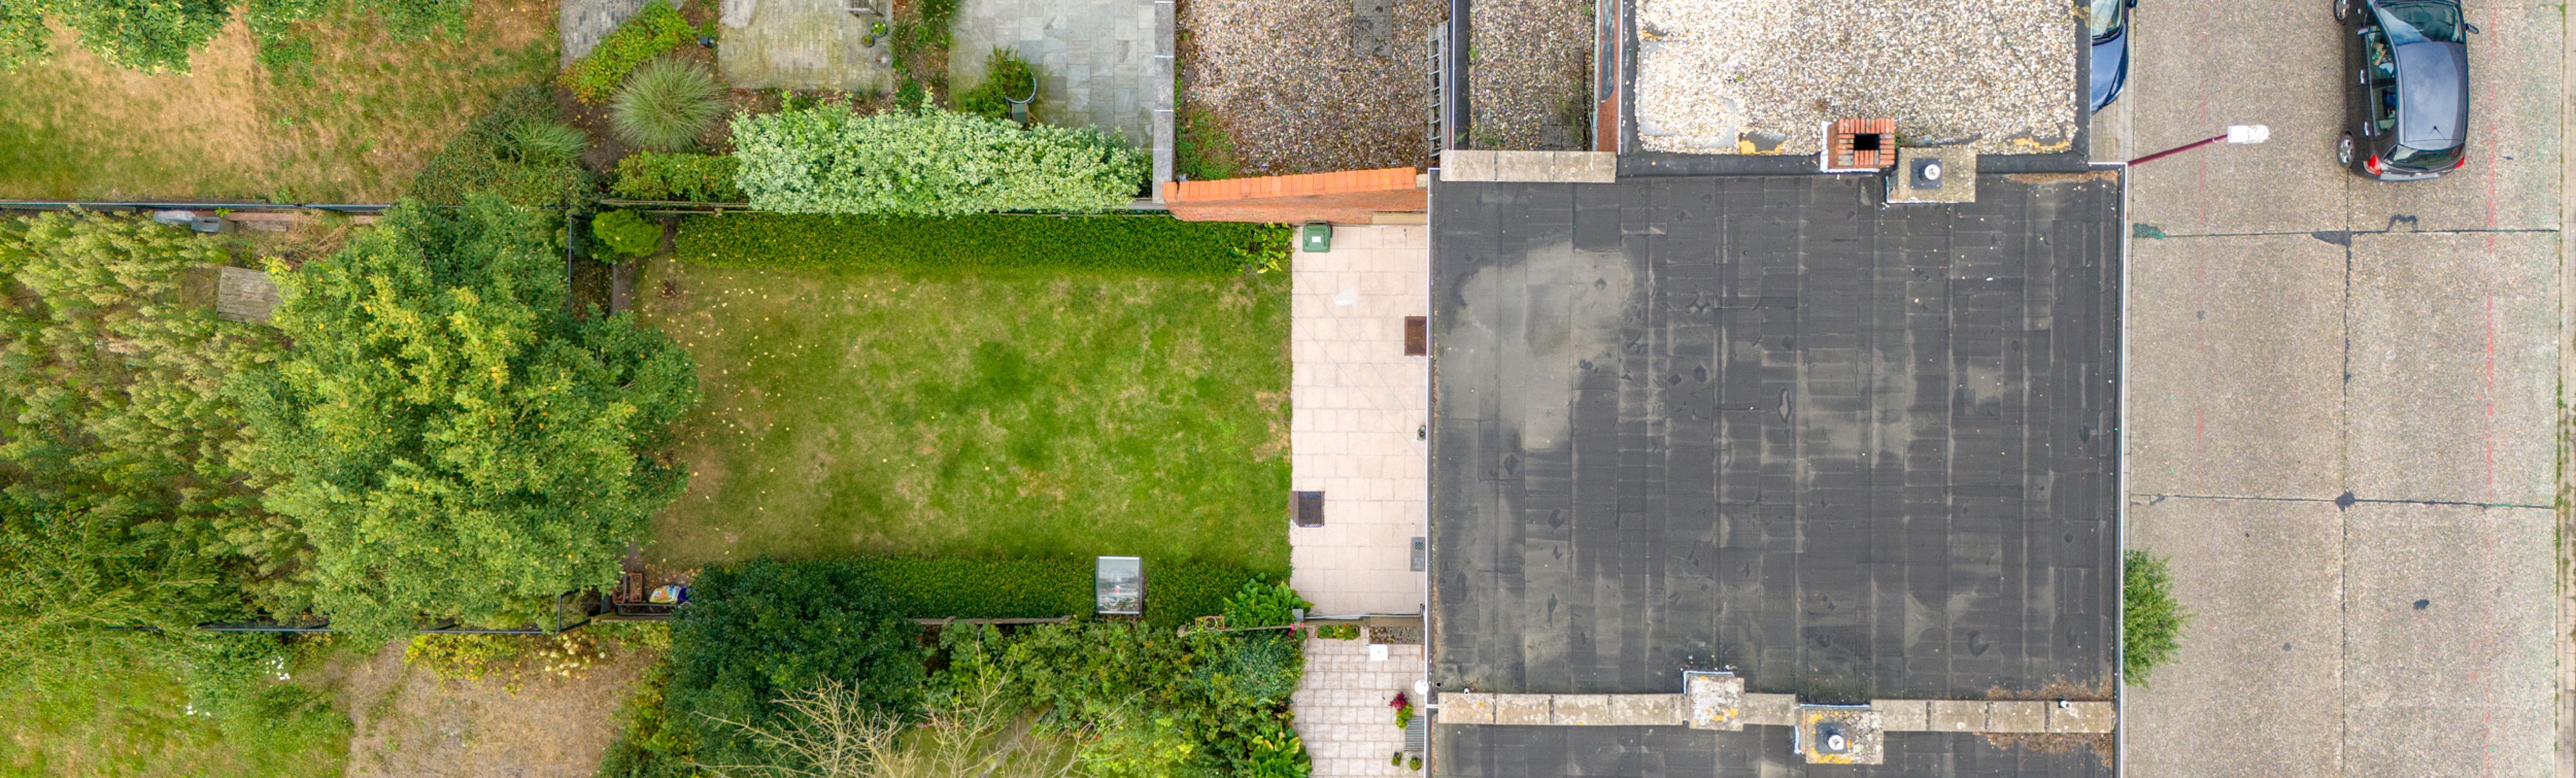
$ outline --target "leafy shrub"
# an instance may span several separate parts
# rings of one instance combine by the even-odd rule
[[[850,567],[855,575],[893,600],[902,613],[913,618],[1045,618],[1091,614],[1094,608],[1093,567],[1089,559],[979,560],[975,559],[880,557],[833,562]]]
[[[1358,639],[1362,633],[1361,628],[1354,624],[1328,624],[1317,627],[1314,631],[1314,636],[1321,639],[1342,640],[1351,640]]]
[[[1250,581],[1224,602],[1223,609],[1227,626],[1233,628],[1281,626],[1296,623],[1295,609],[1310,607],[1310,603],[1299,597],[1284,583]]]
[[[81,47],[117,66],[147,71],[189,72],[189,56],[219,33],[230,18],[235,0],[158,0],[150,3],[133,0],[50,0],[46,2],[13,1],[0,4],[0,69],[10,70],[47,60],[48,18],[78,32]]]
[[[735,725],[771,724],[782,710],[775,701],[833,680],[845,682],[858,699],[882,712],[903,713],[919,702],[926,675],[917,625],[899,616],[895,602],[867,584],[848,566],[761,561],[709,568],[695,580],[692,605],[680,609],[672,624],[671,681],[665,695],[665,718],[700,762],[711,764],[759,764],[768,756]]]
[[[845,106],[829,105],[798,111],[736,117],[732,130],[740,171],[737,182],[755,208],[780,212],[942,216],[994,211],[1096,212],[1122,207],[1137,194],[1150,167],[1146,153],[1097,130],[1039,125],[1026,128],[983,117],[935,109],[890,111],[862,117]]]
[[[2123,665],[2126,683],[2147,687],[2152,671],[2169,661],[2179,646],[2179,635],[2191,617],[2175,599],[2171,590],[2171,575],[2165,558],[2153,556],[2144,551],[2132,550],[2124,555],[2123,613],[2124,627]]]
[[[1251,582],[1267,582],[1273,578],[1229,565],[1193,562],[1169,562],[1158,565],[1149,564],[1145,611],[1147,622],[1155,627],[1170,628],[1186,624],[1198,617],[1225,613],[1228,598],[1244,589]]]
[[[1038,77],[1034,68],[1014,50],[1004,47],[996,47],[988,58],[984,78],[974,89],[958,94],[955,99],[959,110],[997,120],[1008,119],[1011,99],[1032,98],[1032,112],[1035,106],[1033,97]]]
[[[559,121],[543,119],[526,119],[510,129],[511,148],[516,158],[523,163],[538,165],[562,165],[574,163],[589,146],[589,136],[581,130]]]
[[[712,23],[704,32],[692,26],[665,0],[651,0],[608,36],[604,37],[590,53],[567,66],[559,81],[584,102],[596,102],[608,98],[639,65],[693,42],[702,34],[712,36],[716,34]]]
[[[620,160],[611,192],[618,197],[626,199],[701,202],[742,202],[745,196],[733,185],[737,166],[731,156],[700,154],[668,154],[644,152],[630,155]]]
[[[663,228],[659,221],[649,219],[639,212],[630,210],[617,210],[600,214],[591,221],[590,227],[594,238],[620,258],[646,257],[658,249]]]
[[[404,649],[405,663],[421,666],[442,678],[479,679],[496,669],[516,663],[526,651],[528,643],[519,636],[484,634],[421,634],[413,637]]]
[[[1235,274],[1264,246],[1287,244],[1287,228],[1237,223],[1185,222],[1161,216],[1112,216],[1057,218],[991,215],[933,219],[750,214],[691,217],[682,222],[676,241],[680,259],[717,266],[963,272],[1082,272],[1187,277],[1223,277]]]
[[[471,192],[490,192],[513,204],[546,207],[564,207],[583,200],[593,184],[590,174],[568,160],[523,162],[513,132],[529,122],[553,122],[554,106],[546,90],[532,87],[508,91],[496,101],[492,110],[457,135],[424,165],[411,187],[411,196],[436,205],[460,205]]]
[[[653,151],[672,152],[694,144],[696,137],[713,125],[724,109],[720,87],[705,66],[693,61],[664,58],[650,62],[635,70],[618,92],[612,107],[611,123],[621,137],[634,146]]]
[[[1285,635],[1273,634],[1244,635],[1227,647],[1218,660],[1202,666],[1202,681],[1243,705],[1254,706],[1284,705],[1295,691],[1302,676],[1302,655],[1296,642]]]

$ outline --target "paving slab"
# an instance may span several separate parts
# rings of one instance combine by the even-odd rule
[[[1494,695],[1480,693],[1452,692],[1439,696],[1440,707],[1438,717],[1439,723],[1456,724],[1492,724],[1494,719],[1496,703]]]
[[[1553,723],[1552,696],[1540,694],[1508,694],[1496,696],[1493,723],[1499,725],[1545,725]]]
[[[1929,700],[1873,700],[1870,704],[1879,714],[1884,727],[1888,731],[1925,731],[1929,729]]]
[[[2564,63],[2561,11],[2556,4],[2517,2],[2466,2],[2466,17],[2481,28],[2468,45],[2471,104],[2467,167],[2430,181],[2383,184],[2355,178],[2348,203],[2353,230],[2387,229],[2393,223],[2429,230],[2558,229],[2561,203],[2558,195],[2564,159],[2558,143],[2563,128],[2559,101]]]
[[[2350,775],[2539,776],[2550,774],[2554,763],[2555,638],[2543,625],[2555,623],[2553,513],[2549,510],[2452,506],[2360,504],[2350,510],[2346,545],[2348,606],[2343,609],[2346,678],[2343,764]]]
[[[2342,491],[2345,248],[2304,235],[2132,239],[2129,314],[2131,377],[2130,488],[2137,493],[2328,498]]]
[[[2128,86],[2120,100],[2129,103],[2134,157],[2221,134],[2230,124],[2266,124],[2272,130],[2268,142],[2258,145],[2215,145],[2140,165],[2131,171],[2133,220],[2172,234],[2296,233],[2346,229],[2346,175],[2331,159],[2343,110],[2338,31],[2324,0],[2176,0],[2143,3],[2137,8]]]
[[[2025,734],[2030,733],[2043,733],[2047,731],[2047,707],[2054,703],[2031,700],[1995,701],[1990,704],[1986,732]]]
[[[1405,355],[1405,317],[1424,315],[1429,305],[1427,228],[1417,226],[1339,226],[1331,252],[1296,252],[1291,258],[1291,490],[1324,492],[1324,525],[1288,528],[1293,586],[1323,614],[1422,613],[1427,575],[1414,567],[1412,539],[1427,536],[1427,445],[1418,434],[1429,417],[1428,358]]]
[[[1792,726],[1796,720],[1797,699],[1793,694],[1749,693],[1744,695],[1743,724],[1750,726]]]
[[[2116,702],[2103,701],[2071,701],[2063,704],[2051,703],[2047,711],[2047,732],[2052,733],[2075,734],[2113,732],[2116,728],[2118,713]]]
[[[1365,640],[1335,640],[1309,637],[1304,643],[1306,670],[1292,701],[1293,723],[1312,760],[1313,778],[1400,778],[1414,774],[1409,769],[1389,763],[1389,755],[1404,748],[1404,731],[1394,726],[1394,711],[1387,704],[1398,694],[1406,694],[1422,676],[1422,645],[1387,645],[1387,660],[1370,661],[1370,646]],[[1457,709],[1445,698],[1441,722],[1471,717],[1474,713]]]
[[[886,19],[883,15],[861,18],[848,12],[845,0],[722,0],[722,42],[717,49],[718,69],[728,86],[745,89],[830,89],[856,92],[889,90],[895,87],[895,76],[889,65],[878,62],[888,51],[890,43],[881,38],[866,46],[870,21]]]
[[[2343,724],[2337,706],[2347,687],[2343,657],[2344,514],[2332,502],[2139,498],[2129,505],[2130,547],[2169,557],[2177,601],[2193,614],[2171,663],[2126,686],[2126,773],[2133,775],[2202,775],[2215,759],[2223,759],[2231,775],[2341,775]],[[2373,674],[2372,683],[2408,685],[2408,679]]]
[[[1169,123],[1173,94],[1171,5],[1150,0],[961,0],[957,14],[949,63],[952,91],[969,90],[981,82],[987,60],[996,47],[1011,48],[1037,68],[1040,92],[1037,114],[1044,122],[1065,126],[1087,126],[1122,135],[1129,143],[1142,147],[1155,143],[1157,122]]]
[[[1690,705],[1686,694],[1654,694],[1650,695],[1614,695],[1609,698],[1610,712],[1604,724],[1620,726],[1667,726],[1677,723],[1688,723]]]
[[[2352,250],[2350,490],[2361,498],[2549,506],[2556,490],[2554,438],[2559,351],[2557,269],[2559,236],[2554,233],[2400,233],[2354,236]]]
[[[1983,732],[1988,724],[1988,704],[1984,701],[1932,700],[1927,705],[1927,729],[1938,732]]]

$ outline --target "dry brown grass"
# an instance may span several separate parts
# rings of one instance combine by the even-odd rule
[[[377,202],[395,198],[424,162],[504,88],[544,82],[555,68],[554,5],[537,0],[475,4],[463,36],[422,40],[386,35],[371,18],[342,9],[304,23],[316,55],[304,75],[275,79],[256,61],[257,44],[238,19],[193,58],[190,74],[145,74],[114,67],[81,50],[67,33],[58,37],[52,62],[0,76],[0,196],[47,199],[259,199],[273,196],[308,201]]]
[[[405,662],[399,641],[372,655],[331,669],[341,708],[348,711],[355,729],[349,743],[348,776],[488,776],[585,778],[596,773],[601,755],[618,733],[616,712],[646,668],[659,659],[657,651],[627,650],[569,679],[538,672],[503,672],[473,680],[445,679]]]

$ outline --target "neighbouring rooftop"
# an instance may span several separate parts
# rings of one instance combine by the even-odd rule
[[[1967,145],[1982,153],[2042,153],[2066,149],[2077,132],[2082,95],[2075,64],[2081,49],[2080,22],[2065,0],[1921,0],[1904,4],[1795,0],[1639,0],[1635,14],[1638,51],[1633,80],[1636,141],[1647,151],[1726,154],[1751,153],[1812,154],[1821,149],[1821,124],[1834,119],[1893,119],[1906,145]]]

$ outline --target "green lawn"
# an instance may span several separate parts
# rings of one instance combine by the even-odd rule
[[[556,64],[555,4],[525,0],[473,3],[463,35],[420,38],[386,33],[375,18],[342,2],[299,27],[315,46],[309,65],[277,79],[257,60],[258,46],[238,17],[191,59],[191,74],[147,74],[115,67],[81,49],[76,38],[57,28],[51,62],[0,74],[0,197],[31,199],[288,199],[330,202],[387,202],[399,194],[428,158],[485,108],[502,88],[545,83]]]
[[[175,674],[161,668],[128,666],[91,679],[45,679],[45,693],[0,694],[0,709],[11,713],[0,719],[0,774],[15,776],[162,776],[239,777],[332,775],[340,773],[348,757],[349,726],[346,717],[325,707],[271,716],[244,715],[229,721],[186,713],[187,695]]]
[[[679,430],[681,456],[694,473],[688,493],[653,522],[651,556],[663,564],[687,565],[760,556],[805,557],[858,553],[1037,556],[1119,554],[1225,562],[1284,575],[1289,363],[1286,279],[1281,274],[1219,279],[1034,274],[1029,277],[920,276],[888,271],[721,269],[662,260],[647,268],[637,286],[643,318],[675,336],[697,359],[706,401]]]

